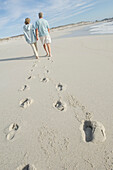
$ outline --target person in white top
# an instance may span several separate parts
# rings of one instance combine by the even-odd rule
[[[23,31],[25,39],[26,40],[28,44],[30,44],[33,50],[34,54],[37,60],[39,57],[38,56],[38,52],[37,43],[36,34],[34,25],[30,23],[30,18],[26,18],[25,21],[25,25],[23,27]]]

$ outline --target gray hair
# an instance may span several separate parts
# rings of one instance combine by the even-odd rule
[[[38,14],[40,19],[41,18],[43,17],[43,13],[41,12]]]

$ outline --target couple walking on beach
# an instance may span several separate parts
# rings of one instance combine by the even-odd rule
[[[34,54],[37,60],[39,58],[38,51],[37,43],[38,39],[38,35],[39,36],[42,43],[45,51],[46,51],[46,56],[52,57],[50,56],[52,56],[51,53],[51,48],[50,46],[51,42],[50,31],[49,25],[47,21],[48,20],[43,19],[43,13],[41,12],[37,15],[39,15],[39,20],[35,22],[35,27],[34,25],[30,23],[30,18],[26,18],[25,21],[25,26],[24,24],[23,29],[25,40],[26,40],[28,44],[30,44],[33,50]]]

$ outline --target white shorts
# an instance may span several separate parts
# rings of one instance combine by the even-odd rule
[[[40,39],[43,45],[46,44],[50,44],[51,43],[51,39],[50,35],[46,35],[48,36],[44,36],[40,37]]]

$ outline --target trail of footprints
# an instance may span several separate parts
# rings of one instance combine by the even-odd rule
[[[67,98],[70,108],[72,108],[75,115],[76,120],[80,122],[81,123],[80,128],[82,135],[83,141],[88,142],[104,142],[106,138],[105,129],[101,122],[91,121],[92,115],[91,113],[86,112],[85,108],[86,107],[81,104],[80,103],[74,96],[70,95],[69,94]],[[53,103],[53,107],[57,110],[62,112],[67,110],[67,104],[63,101],[60,99]],[[29,98],[26,98],[20,101],[20,107],[25,108],[29,107],[33,102],[33,99]],[[56,89],[58,92],[62,92],[66,90],[66,85],[63,84],[63,83],[59,83],[56,85]],[[40,81],[44,83],[45,83],[49,82],[49,78],[45,76],[46,77],[40,78]],[[31,88],[27,85],[24,85],[21,89],[21,91],[24,91],[29,89]],[[31,72],[35,70],[34,69],[37,65],[35,62],[32,67]],[[35,76],[30,76],[26,79],[29,80],[35,78]],[[50,71],[45,66],[45,73],[49,73]],[[84,118],[85,115],[85,120]]]
[[[105,129],[101,122],[91,121],[92,114],[87,112],[86,113],[85,106],[81,105],[79,102],[74,96],[68,95],[67,100],[69,106],[72,110],[72,112],[74,112],[76,120],[80,122],[80,129],[82,136],[84,142],[94,142],[92,143],[104,142],[106,138]],[[15,136],[19,129],[19,125],[15,123],[12,123],[9,127],[6,136],[7,140],[12,140]],[[53,107],[57,110],[63,112],[67,110],[67,104],[63,101],[60,99],[58,100],[57,100],[53,103]],[[26,108],[30,106],[33,102],[33,99],[29,97],[25,97],[27,98],[21,100],[19,104],[20,107],[25,109]],[[58,83],[55,87],[58,93],[66,90],[66,85],[65,85],[62,83]],[[26,170],[31,169],[35,170],[37,169],[33,166],[35,165],[26,164],[28,165],[18,167],[17,170]],[[29,85],[25,84],[18,90],[22,92],[23,92],[30,89]],[[40,78],[41,83],[45,83],[49,82],[49,78],[45,76],[46,77]],[[35,78],[36,77],[31,75],[26,78],[27,81],[31,80]],[[34,63],[30,72],[33,72],[35,67],[37,66],[37,63]],[[39,141],[42,143],[43,142],[43,139],[40,131]],[[46,73],[50,73],[50,69],[49,71],[46,67],[45,72]],[[51,147],[53,145],[50,140]],[[85,120],[84,118],[85,115]],[[42,142],[41,141],[42,139]]]
[[[79,102],[74,96],[68,95],[68,105],[72,108],[75,115],[76,120],[80,122],[81,123],[80,128],[82,135],[84,141],[87,142],[98,141],[102,142],[105,141],[106,138],[104,126],[100,123],[95,121],[91,121],[91,113],[89,113],[85,111],[85,107],[80,104]],[[53,103],[53,107],[57,110],[62,112],[67,110],[67,104],[63,101],[60,99]],[[30,106],[33,102],[33,99],[29,97],[26,98],[21,100],[19,105],[20,105],[21,108],[26,108]],[[62,92],[66,90],[66,85],[63,84],[63,83],[59,83],[56,85],[56,89],[58,92]],[[28,89],[30,89],[29,85],[25,84],[25,85],[21,87],[20,91],[30,90]],[[49,78],[45,76],[46,77],[40,78],[40,81],[44,83],[45,83],[49,82]],[[35,67],[37,67],[37,63],[34,63],[31,70],[29,71],[33,72]],[[32,75],[28,76],[27,80],[30,80],[36,77],[34,76],[30,76]],[[14,136],[13,135],[14,131],[13,133],[11,130],[10,135],[7,136],[9,137],[7,138],[12,138],[10,137],[9,136]],[[49,73],[50,72],[45,66],[45,73]],[[84,117],[85,115],[85,119],[84,121]],[[81,116],[82,114],[82,118]]]

